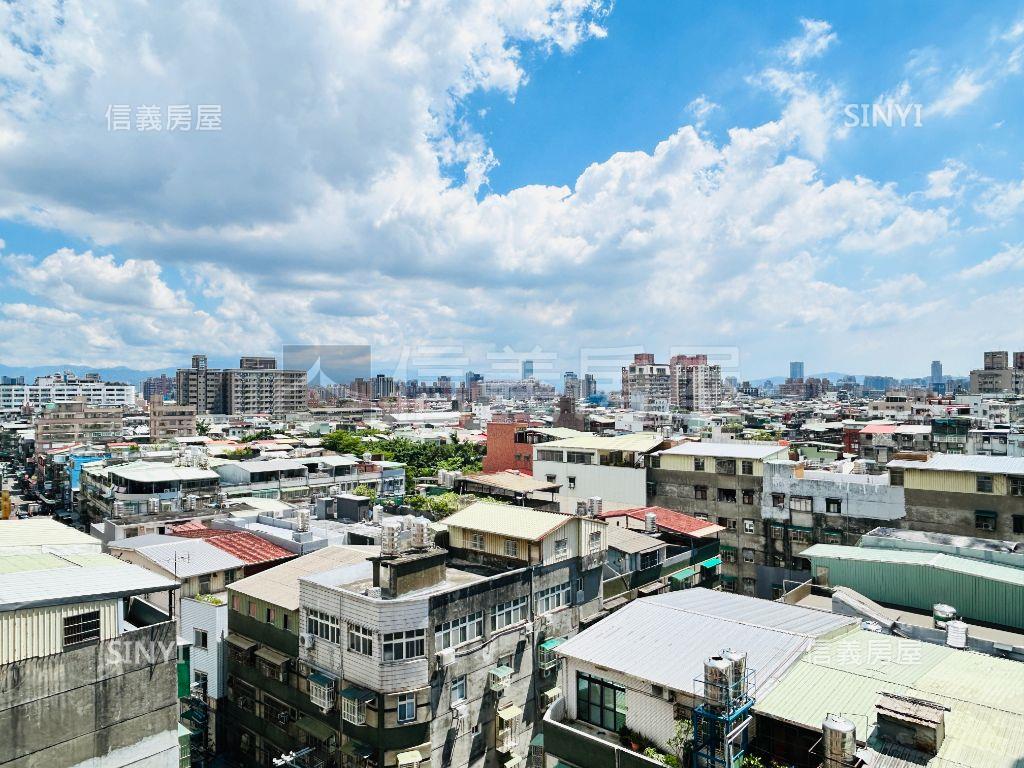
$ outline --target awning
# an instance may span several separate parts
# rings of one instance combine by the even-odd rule
[[[795,531],[807,533],[813,533],[814,530],[813,527],[809,527],[792,525],[789,527],[790,531]]]
[[[553,701],[560,697],[562,692],[560,688],[556,686],[541,693],[549,699],[549,700]],[[531,746],[533,743],[531,741]],[[541,736],[542,739],[542,733]]]
[[[324,687],[333,687],[334,683],[334,679],[318,672],[315,672],[309,675],[308,680],[317,685]]]
[[[737,552],[737,547],[724,544],[720,544],[720,550],[724,552]]]
[[[517,755],[513,754],[508,760],[503,763],[504,768],[515,768],[523,763],[523,758]]]
[[[497,710],[497,716],[504,721],[510,721],[522,716],[523,712],[522,708],[514,705],[509,705],[501,709]]]
[[[308,715],[301,715],[296,721],[296,726],[307,733],[322,741],[327,741],[335,736],[335,730],[327,724],[315,718]]]
[[[229,632],[225,639],[231,645],[244,652],[250,651],[258,645],[256,641],[241,635]]]
[[[567,640],[565,639],[567,638],[557,637],[545,641],[541,643],[540,648],[545,651],[552,651]]]
[[[624,605],[628,602],[628,597],[621,595],[602,601],[603,608],[607,610],[613,610]]]
[[[500,665],[491,670],[492,675],[499,678],[510,677],[513,673],[513,669],[509,667],[504,665]]]
[[[354,686],[350,686],[341,692],[342,698],[362,702],[366,702],[374,700],[376,695],[373,691]]]
[[[417,750],[410,750],[408,751],[402,752],[397,755],[397,762],[398,766],[419,766],[422,761],[422,754]]]
[[[280,667],[287,663],[289,657],[265,646],[257,650],[255,655],[259,658],[274,666]]]
[[[716,567],[722,564],[722,559],[719,555],[714,557],[700,563],[700,567],[709,569]]]
[[[372,747],[360,741],[350,739],[342,745],[341,750],[345,754],[366,759],[373,757],[375,753]]]
[[[670,580],[677,582],[681,582],[695,575],[697,571],[697,566],[691,566],[678,571],[670,576]]]
[[[656,581],[638,588],[638,593],[645,596],[654,594],[660,591],[664,586],[660,581]]]
[[[997,519],[997,513],[994,511],[980,510],[976,510],[975,513],[976,517],[983,517],[993,519]]]
[[[722,581],[731,583],[736,581],[736,577],[734,576],[726,575],[722,575],[721,578]]]

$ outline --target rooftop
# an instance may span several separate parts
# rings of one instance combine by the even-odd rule
[[[524,493],[557,491],[561,486],[556,483],[550,483],[535,479],[531,476],[514,470],[506,470],[492,473],[482,473],[467,475],[462,479],[481,485],[488,486],[514,492]]]
[[[857,630],[841,637],[819,643],[791,667],[775,688],[759,698],[754,711],[819,732],[826,713],[839,712],[858,726],[858,739],[868,738],[869,746],[879,750],[882,746],[876,736],[868,736],[876,721],[876,707],[885,692],[934,702],[950,708],[945,715],[945,738],[936,757],[926,763],[930,766],[971,766],[975,768],[1018,768],[1024,745],[1024,663],[878,633]]]
[[[623,516],[646,523],[646,514],[651,513],[656,514],[656,522],[658,527],[671,532],[700,538],[712,536],[726,529],[721,526],[677,511],[657,506],[630,508],[605,512],[600,515],[601,519],[610,519]]]
[[[98,539],[49,517],[37,517],[24,520],[0,520],[0,554],[18,551],[41,551],[43,547],[76,547],[85,546],[99,551],[102,545]]]
[[[484,502],[476,502],[468,507],[445,518],[443,523],[450,528],[454,527],[512,538],[537,541],[574,518],[558,513],[544,512],[532,508]]]
[[[889,461],[887,465],[889,469],[895,468],[934,471],[956,471],[1001,474],[1013,474],[1024,475],[1024,457],[987,456],[981,455],[951,454],[934,454],[925,461],[906,460],[902,459]]]
[[[125,480],[140,482],[160,482],[176,480],[217,480],[219,475],[211,470],[195,467],[179,466],[166,462],[137,461],[119,465],[111,465],[107,467],[107,474],[116,476]]]
[[[166,572],[174,575],[179,579],[208,574],[230,569],[243,568],[247,563],[243,560],[219,548],[206,539],[193,539],[173,537],[174,541],[134,547],[124,547],[125,542],[131,543],[131,539],[110,542],[108,546],[111,550],[122,548],[134,549],[138,554]]]
[[[1024,570],[1010,566],[947,554],[924,551],[912,551],[884,548],[879,549],[862,547],[825,544],[815,544],[801,552],[800,557],[812,559],[817,558],[825,558],[877,563],[913,565],[974,576],[1017,586],[1024,586]]]
[[[859,623],[857,619],[839,616],[830,613],[700,588],[694,588],[635,600],[558,646],[557,653],[562,656],[593,664],[681,692],[701,695],[702,691],[695,690],[695,679],[702,677],[704,660],[728,647],[748,652],[748,669],[755,671],[758,694],[768,690],[801,653],[811,648],[816,639],[849,632]]]
[[[144,594],[177,588],[178,583],[144,568],[126,563],[103,553],[61,557],[62,565],[50,559],[54,555],[0,557],[0,565],[6,561],[6,567],[0,569],[0,612],[52,605],[72,604]]]
[[[632,530],[622,527],[610,525],[607,530],[608,549],[614,549],[627,554],[635,554],[653,550],[667,546],[667,543],[660,540],[651,535],[636,530]]]
[[[652,451],[664,442],[665,438],[656,433],[641,432],[616,436],[601,436],[588,433],[579,433],[575,436],[564,439],[555,440],[536,446],[543,449],[556,448],[605,451],[647,452]]]
[[[379,547],[375,546],[329,546],[228,585],[230,590],[280,607],[284,610],[295,611],[299,610],[299,578],[324,572],[345,565],[357,564],[379,554]]]
[[[660,455],[676,455],[746,459],[758,459],[763,460],[782,452],[788,456],[789,446],[775,443],[766,443],[756,444],[727,441],[722,443],[702,442],[686,442],[659,452]]]

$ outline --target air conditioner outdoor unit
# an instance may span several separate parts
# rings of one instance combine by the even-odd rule
[[[299,638],[299,643],[302,648],[311,649],[315,646],[315,638],[316,636],[310,633],[300,633]]]
[[[454,662],[455,658],[455,654],[454,649],[450,648],[441,650],[437,654],[437,662],[442,667],[448,666]]]

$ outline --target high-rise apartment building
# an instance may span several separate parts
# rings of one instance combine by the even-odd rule
[[[0,410],[5,411],[17,410],[27,403],[35,409],[51,403],[68,403],[81,400],[90,405],[100,407],[135,406],[136,390],[134,385],[117,382],[102,382],[96,373],[80,377],[68,371],[42,377],[37,377],[33,384],[0,384]]]
[[[794,380],[796,379],[804,379],[804,362],[800,361],[794,361],[789,363],[789,378]]]
[[[156,396],[162,399],[174,399],[175,389],[175,379],[164,374],[157,377],[149,377],[142,382],[142,393],[143,399],[149,402]]]
[[[35,449],[37,454],[42,453],[56,446],[78,443],[100,443],[111,442],[120,438],[122,433],[123,415],[121,407],[109,407],[91,406],[81,399],[73,402],[46,404],[34,420],[35,432]]]
[[[670,399],[672,405],[696,411],[704,411],[713,409],[721,403],[723,398],[723,386],[720,366],[708,364],[706,355],[676,355],[671,358],[669,364],[671,379]]]
[[[597,395],[598,391],[596,378],[592,373],[587,373],[583,376],[581,394],[583,398],[589,398]]]
[[[989,351],[984,353],[983,368],[972,370],[970,376],[970,388],[972,394],[995,394],[1006,393],[1019,395],[1024,393],[1024,352],[1015,352],[1013,356],[1014,368],[1009,367],[1010,357],[1007,351]]]
[[[303,371],[276,369],[276,359],[269,357],[243,357],[237,369],[210,369],[205,355],[195,355],[192,359],[192,368],[178,370],[176,378],[177,399],[179,404],[195,406],[198,414],[218,413],[231,414],[250,414],[261,413],[282,414],[302,410],[306,404],[307,373]]]
[[[534,377],[534,362],[531,360],[522,360],[522,373],[521,378],[524,380],[529,379]]]
[[[563,392],[565,396],[574,400],[579,398],[581,394],[580,385],[580,380],[576,373],[572,371],[566,371],[563,376]]]
[[[634,354],[634,361],[622,369],[622,381],[621,388],[622,402],[625,407],[636,409],[650,408],[656,406],[668,406],[671,400],[671,373],[668,365],[655,363],[654,354],[646,353]]]

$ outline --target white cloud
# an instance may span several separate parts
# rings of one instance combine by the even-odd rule
[[[949,160],[939,169],[932,171],[927,174],[928,185],[924,191],[924,196],[929,199],[947,199],[957,196],[961,190],[958,184],[966,172],[966,166],[959,161]]]
[[[997,183],[992,185],[981,196],[976,205],[977,210],[990,218],[1001,222],[1011,220],[1020,209],[1024,208],[1024,179],[1016,182]]]
[[[830,24],[826,21],[803,18],[800,23],[803,30],[803,34],[788,41],[783,48],[783,54],[794,65],[801,66],[808,60],[821,56],[838,38],[837,34],[833,32]]]
[[[708,99],[704,94],[700,94],[687,105],[686,110],[694,119],[698,126],[702,125],[710,114],[719,108],[719,105]]]
[[[1015,245],[1007,245],[999,252],[993,256],[960,272],[960,277],[966,279],[973,279],[987,277],[1013,269],[1024,269],[1024,243]]]
[[[991,83],[982,79],[982,75],[971,70],[963,70],[956,77],[925,110],[925,114],[931,115],[936,114],[947,117],[957,114],[975,102],[989,87]]]

